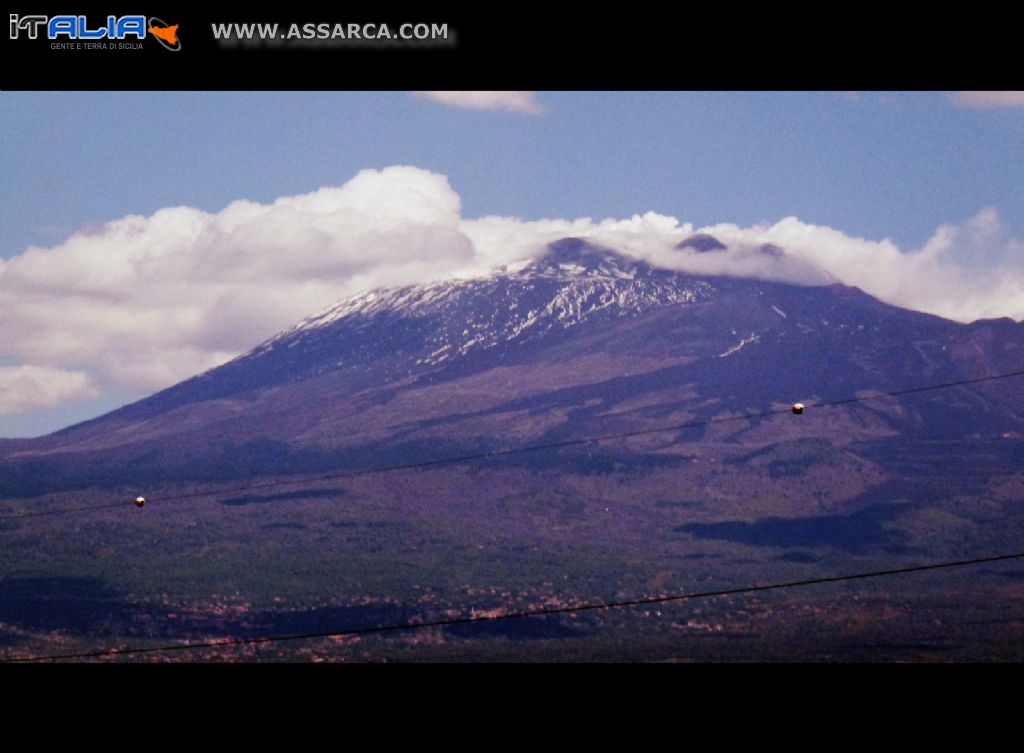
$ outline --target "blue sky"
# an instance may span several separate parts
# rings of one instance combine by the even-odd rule
[[[499,214],[523,217],[622,217],[653,210],[702,225],[725,221],[745,225],[792,215],[855,235],[913,246],[924,242],[940,223],[961,221],[991,205],[1014,227],[1024,227],[1024,108],[957,108],[944,93],[859,93],[854,100],[837,93],[543,93],[537,96],[546,111],[540,115],[450,108],[400,93],[173,93],[12,93],[0,94],[0,126],[3,130],[3,258],[19,253],[30,243],[51,245],[86,224],[182,204],[215,212],[238,197],[264,201],[346,181],[359,170],[406,163],[445,174],[462,197],[465,217]]]
[[[240,198],[266,205],[283,196],[308,194],[323,186],[342,186],[363,170],[407,164],[446,178],[466,220],[496,214],[522,219],[625,218],[652,211],[700,227],[727,222],[743,228],[792,218],[873,242],[890,239],[903,253],[924,247],[943,224],[966,227],[981,214],[988,231],[957,251],[994,270],[1000,258],[982,240],[1013,250],[1024,231],[1024,109],[1011,97],[958,97],[945,93],[669,93],[541,92],[527,109],[469,109],[402,92],[310,93],[211,92],[207,93],[5,93],[0,94],[2,182],[0,259],[15,260],[30,246],[61,247],[75,233],[91,234],[110,220],[184,206],[215,214]],[[38,434],[99,413],[149,391],[104,375],[98,346],[62,352],[9,338],[0,342],[0,371],[29,365],[87,373],[91,387],[68,381],[66,394],[78,397],[0,416],[0,437]],[[21,285],[2,305],[38,306],[42,282],[10,266],[7,286]],[[195,363],[210,364],[246,347],[242,342],[217,341]],[[197,328],[196,342],[219,338]]]

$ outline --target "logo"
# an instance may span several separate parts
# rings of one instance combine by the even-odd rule
[[[175,52],[181,50],[181,43],[177,36],[178,24],[170,26],[160,19],[154,17],[150,17],[148,30],[159,43],[167,49]]]
[[[17,40],[23,35],[32,40],[43,38],[50,40],[52,49],[142,49],[141,41],[149,35],[165,48],[172,51],[181,51],[181,42],[178,36],[178,24],[171,25],[157,18],[140,15],[106,16],[106,24],[91,26],[86,15],[66,15],[54,16],[9,14],[10,39]],[[127,42],[133,38],[138,41]]]

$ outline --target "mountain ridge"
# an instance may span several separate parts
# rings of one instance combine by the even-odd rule
[[[846,285],[802,286],[746,278],[698,276],[662,269],[574,237],[555,243],[539,259],[488,276],[371,291],[346,299],[276,335],[232,361],[118,410],[38,439],[0,442],[0,471],[23,480],[22,490],[40,489],[48,473],[77,485],[143,476],[185,479],[266,471],[293,472],[449,452],[455,455],[511,442],[545,442],[674,419],[707,420],[723,414],[757,412],[789,401],[846,398],[865,390],[890,391],[1010,371],[1024,361],[1024,326],[1004,319],[962,324],[886,304]],[[888,413],[857,405],[836,413],[849,438],[890,436],[947,437],[1024,431],[1024,416],[1005,384],[958,390],[957,406],[927,397]],[[798,430],[825,431],[807,420]],[[611,417],[621,410],[633,411],[628,419]]]

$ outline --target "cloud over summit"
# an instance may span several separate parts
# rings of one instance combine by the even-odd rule
[[[537,256],[547,244],[567,236],[581,237],[663,266],[701,274],[732,274],[808,284],[837,281],[856,286],[888,302],[964,321],[996,315],[1024,319],[1024,243],[1012,237],[993,209],[984,209],[962,225],[943,225],[921,249],[901,250],[888,240],[866,240],[790,217],[773,224],[745,228],[725,223],[702,229],[653,212],[623,220],[553,219],[526,221],[509,217],[462,218],[460,198],[444,176],[407,165],[362,171],[344,184],[263,204],[239,199],[215,214],[188,207],[165,208],[148,217],[128,216],[75,234],[54,248],[32,248],[0,264],[1,359],[23,365],[0,369],[0,411],[13,412],[76,397],[95,396],[99,387],[115,385],[146,391],[157,390],[230,359],[291,324],[349,295],[372,287],[483,274],[495,266]],[[728,248],[707,253],[676,246],[697,231],[712,234]],[[781,255],[758,252],[767,243],[785,250]]]

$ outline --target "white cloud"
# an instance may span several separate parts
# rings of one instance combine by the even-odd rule
[[[341,187],[326,188],[305,195],[282,198],[268,205],[238,200],[215,215],[186,207],[165,208],[148,217],[130,216],[76,234],[52,249],[32,248],[0,265],[0,310],[4,310],[4,325],[0,330],[0,355],[43,367],[96,366],[103,380],[142,390],[155,390],[220,363],[265,337],[362,286],[427,278],[463,264],[474,255],[470,241],[459,232],[460,201],[445,177],[410,167],[393,167],[381,171],[365,170]]]
[[[499,264],[538,253],[546,244],[565,236],[577,236],[624,251],[659,266],[697,274],[743,276],[807,285],[839,283],[855,286],[888,303],[961,321],[1007,316],[1017,320],[1024,319],[1024,241],[1013,238],[993,208],[986,208],[961,225],[942,225],[921,249],[903,250],[887,239],[876,241],[854,237],[828,227],[812,225],[791,216],[776,223],[743,228],[729,223],[700,228],[652,212],[626,220],[549,220],[530,222],[495,217],[463,221],[462,231],[472,239],[479,258]],[[703,253],[675,246],[695,232],[710,233],[728,246],[726,250]],[[785,250],[779,257],[759,252],[767,243]]]
[[[953,103],[961,107],[978,108],[1024,107],[1024,91],[957,91],[951,93],[951,99]]]
[[[40,408],[53,407],[68,401],[92,399],[99,396],[99,390],[87,373],[27,365],[12,367],[0,367],[0,416],[23,413]]]
[[[988,207],[960,226],[943,224],[920,249],[904,251],[888,240],[874,241],[849,236],[831,228],[806,224],[791,216],[769,226],[742,228],[732,225],[718,225],[705,230],[730,245],[730,250],[770,243],[785,249],[788,257],[801,265],[784,271],[781,267],[754,273],[772,279],[814,283],[814,275],[857,287],[888,303],[965,322],[981,318],[1008,316],[1017,320],[1024,319],[1024,243],[1012,237],[994,209]]]
[[[414,96],[458,108],[488,110],[504,110],[527,114],[541,114],[544,110],[533,91],[417,91],[412,93]]]
[[[362,171],[345,184],[263,204],[238,200],[215,214],[188,207],[165,208],[148,217],[129,216],[81,231],[54,248],[32,248],[0,265],[0,358],[24,364],[39,386],[8,390],[0,404],[40,406],[91,394],[96,385],[155,391],[228,360],[288,326],[353,293],[374,287],[482,274],[496,266],[534,257],[549,243],[567,236],[583,237],[665,267],[703,274],[729,274],[808,284],[838,281],[859,287],[887,302],[964,321],[997,316],[1024,318],[1024,242],[1013,238],[992,208],[960,225],[943,225],[921,249],[902,250],[890,241],[857,238],[790,217],[773,224],[744,228],[726,223],[702,229],[653,212],[623,220],[557,219],[526,221],[509,217],[461,218],[461,201],[444,176],[411,166]],[[675,246],[698,230],[713,234],[728,246],[727,250],[703,253]],[[779,258],[757,252],[768,242],[786,250]]]

